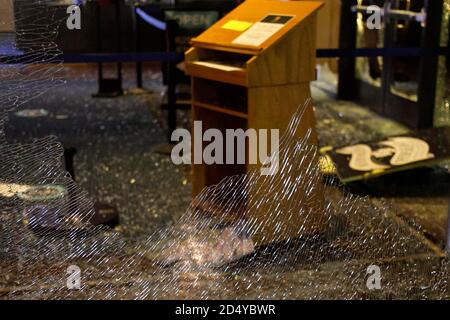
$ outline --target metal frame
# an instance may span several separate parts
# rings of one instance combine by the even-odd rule
[[[176,61],[171,60],[162,64],[163,68],[164,81],[167,85],[167,104],[161,107],[168,110],[168,142],[171,143],[171,134],[176,129],[177,117],[176,113],[178,109],[190,109],[191,105],[186,103],[178,102],[176,90],[177,85],[181,83],[190,82],[190,78],[176,68]],[[149,6],[147,11],[150,13],[157,13],[169,10],[186,11],[218,11],[220,16],[222,16],[236,5],[231,1],[222,1],[218,2],[204,1],[197,1],[193,2],[185,3],[159,4],[158,6]],[[184,35],[188,34],[180,28],[175,20],[167,20],[165,34],[165,47],[167,53],[175,53],[177,49],[176,38],[179,35]],[[137,69],[137,79],[138,87],[142,85],[142,67],[138,62]],[[140,42],[138,38],[137,43]]]
[[[341,0],[341,18],[339,38],[339,49],[345,49],[349,50],[356,49],[357,29],[356,19],[358,15],[351,8],[357,5],[357,0]],[[339,71],[338,80],[338,99],[353,100],[356,98],[355,92],[356,82],[355,72],[356,62],[356,57],[343,57],[339,59],[338,67]]]
[[[382,88],[377,88],[357,79],[355,75],[356,62],[354,57],[347,57],[339,59],[339,73],[338,98],[359,101],[379,113],[405,124],[414,129],[428,128],[433,126],[434,110],[436,90],[436,76],[438,68],[438,55],[421,55],[419,66],[418,91],[418,101],[414,102],[392,94],[390,90],[390,85],[392,77],[391,71],[392,57],[384,56],[384,64],[382,78]],[[439,48],[442,17],[443,0],[425,0],[426,14],[428,18],[422,35],[422,48],[432,50]],[[341,0],[340,49],[356,49],[356,22],[357,0]],[[391,46],[394,29],[391,19],[386,22],[385,45]]]
[[[447,230],[447,235],[446,248],[446,252],[450,257],[450,195],[449,197],[448,215]]]
[[[117,78],[113,79],[105,79],[103,76],[103,62],[98,62],[98,93],[93,95],[95,97],[112,97],[119,96],[123,95],[122,80],[122,62],[116,62],[117,68]],[[120,21],[121,17],[121,1],[117,0],[112,3],[115,7],[115,21],[117,37],[117,52],[122,52],[121,29],[121,25]],[[102,26],[101,17],[101,7],[96,1],[97,27],[97,33],[98,37],[97,41],[98,47],[98,52],[102,52],[102,41],[101,24]]]

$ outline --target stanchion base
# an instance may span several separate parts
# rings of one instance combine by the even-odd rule
[[[117,208],[105,203],[96,202],[94,205],[95,212],[90,221],[94,226],[100,225],[107,226],[112,228],[116,227],[119,223],[119,214]]]
[[[155,153],[161,154],[164,155],[171,155],[174,144],[168,143],[163,143],[156,145],[154,149],[153,149]]]
[[[121,81],[118,79],[101,79],[100,83],[99,84],[99,92],[95,94],[91,95],[95,98],[111,98],[121,96],[123,95],[124,91],[123,92]]]
[[[132,89],[127,89],[125,92],[126,95],[140,95],[151,94],[155,93],[155,91],[150,89],[138,88],[130,88]]]

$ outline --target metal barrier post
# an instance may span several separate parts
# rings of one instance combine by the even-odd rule
[[[135,29],[135,42],[136,52],[139,53],[141,52],[141,28],[140,24],[141,22],[136,16],[136,10],[133,9],[133,13]],[[143,86],[142,73],[142,63],[143,62],[140,61],[136,62],[136,78],[137,88],[142,88]]]
[[[447,230],[447,234],[446,251],[447,255],[449,255],[450,257],[450,195],[449,197],[448,214]]]
[[[356,20],[356,13],[352,12],[351,8],[358,3],[356,0],[341,0],[341,18],[339,48],[342,49],[356,49],[356,43],[357,27]],[[352,100],[355,95],[355,57],[343,57],[339,59],[338,98]]]
[[[167,94],[168,102],[167,100],[168,110],[168,140],[170,144],[171,138],[172,133],[176,128],[176,89],[176,63],[170,60],[167,64],[167,81],[168,89]],[[175,52],[176,48],[175,38],[177,33],[178,25],[175,20],[167,20],[166,39],[166,50],[169,52]]]

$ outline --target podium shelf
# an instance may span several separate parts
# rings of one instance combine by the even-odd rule
[[[248,110],[248,92],[245,87],[233,84],[221,83],[216,81],[198,78],[194,78],[192,85],[193,100],[205,104],[219,107],[223,109],[230,109],[241,114],[247,114]]]
[[[229,52],[200,48],[192,48],[186,52],[186,71],[193,76],[207,79],[223,81],[223,82],[245,86],[247,82],[247,62],[252,59],[252,55]]]
[[[200,102],[196,101],[192,101],[193,106],[196,107],[202,108],[221,113],[237,117],[244,119],[248,119],[248,114],[230,109],[218,106]]]

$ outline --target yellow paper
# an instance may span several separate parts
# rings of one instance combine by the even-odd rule
[[[232,30],[236,31],[240,31],[240,32],[244,31],[249,28],[252,24],[251,22],[248,22],[236,20],[229,20],[229,21],[225,23],[222,27],[224,29]]]

